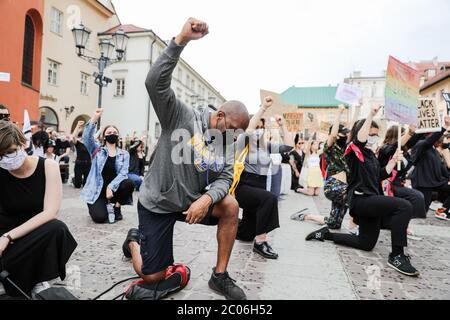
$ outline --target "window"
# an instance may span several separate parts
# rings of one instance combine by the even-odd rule
[[[31,17],[27,14],[25,21],[24,43],[23,50],[22,78],[22,82],[28,85],[32,85],[33,76],[34,54],[35,31],[34,24]]]
[[[88,83],[89,75],[87,74],[82,72],[81,75],[81,80],[80,93],[83,95],[88,95]]]
[[[181,83],[182,81],[182,77],[183,73],[181,68],[178,68],[178,79]]]
[[[434,69],[429,69],[427,72],[429,78],[435,77],[436,75],[436,70]]]
[[[191,87],[190,87],[192,91],[195,91],[195,81],[193,78],[191,82]]]
[[[376,83],[375,81],[372,86],[371,92],[371,96],[372,98],[376,97],[377,92],[377,88]]]
[[[123,97],[125,94],[125,79],[116,79],[116,91],[115,96]]]
[[[182,89],[178,87],[176,90],[177,98],[179,100],[183,99],[182,98],[182,93],[183,93]]]
[[[190,85],[190,76],[188,75],[186,75],[186,87],[188,87],[189,89]]]
[[[61,11],[55,8],[52,8],[51,11],[51,31],[59,35],[62,35],[63,14]]]
[[[58,75],[60,68],[60,64],[52,60],[48,60],[49,65],[48,72],[48,83],[52,85],[58,85],[58,80],[59,76]]]

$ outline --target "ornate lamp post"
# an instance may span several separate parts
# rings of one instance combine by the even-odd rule
[[[98,71],[93,74],[95,81],[99,88],[98,107],[102,108],[102,92],[104,87],[108,86],[108,84],[112,82],[112,79],[105,77],[104,72],[107,67],[115,63],[122,61],[126,52],[129,36],[120,28],[116,33],[112,35],[111,39],[104,39],[99,42],[99,46],[101,54],[99,58],[91,57],[85,54],[85,49],[91,33],[91,31],[82,24],[71,29],[74,37],[77,53],[79,57],[98,67]],[[100,119],[98,122],[98,128],[100,128]],[[116,53],[116,57],[114,59],[114,49]]]

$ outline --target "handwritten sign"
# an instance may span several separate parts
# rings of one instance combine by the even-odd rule
[[[447,115],[450,115],[450,93],[443,93],[443,97],[447,104]]]
[[[345,83],[341,83],[343,84],[340,84],[337,90],[335,99],[342,102],[350,105],[354,105],[358,104],[363,95],[363,90]]]
[[[286,122],[286,126],[287,126],[289,132],[296,132],[300,131],[300,128],[303,121],[303,115],[300,113],[298,112],[294,112],[296,113],[284,113],[283,116]]]
[[[390,55],[388,64],[386,90],[385,93],[386,98],[385,113],[387,119],[398,122],[402,124],[417,125],[418,113],[417,107],[419,104],[420,80],[421,76],[419,72],[391,56]]]
[[[320,127],[320,131],[325,134],[329,135],[331,127],[332,127],[332,124],[331,123],[322,121]]]
[[[441,118],[439,114],[437,105],[436,100],[432,99],[421,99],[419,106],[419,124],[416,133],[425,133],[438,132],[442,130]]]

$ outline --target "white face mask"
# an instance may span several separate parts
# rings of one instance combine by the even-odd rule
[[[0,162],[0,168],[1,168],[8,171],[13,171],[19,169],[24,163],[27,156],[27,153],[23,150],[19,150],[18,152],[17,150],[17,154],[15,157],[11,157],[3,156],[2,160]]]
[[[369,136],[367,142],[367,147],[375,152],[377,149],[379,145],[380,138],[377,136]]]

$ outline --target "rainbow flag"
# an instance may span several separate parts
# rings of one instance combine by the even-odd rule
[[[420,88],[420,73],[416,70],[403,63],[391,56],[389,58],[387,74],[387,79],[385,95],[386,99],[385,111],[385,115],[387,119],[398,122],[402,124],[414,125],[418,125],[418,111]]]

